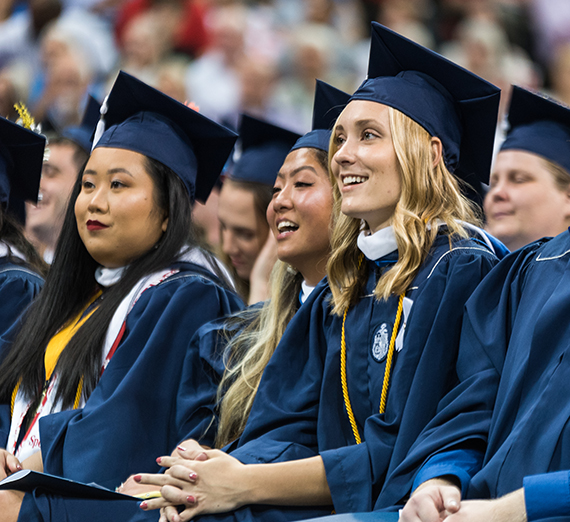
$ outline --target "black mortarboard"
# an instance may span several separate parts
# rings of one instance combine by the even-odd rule
[[[570,108],[553,99],[538,93],[533,93],[514,85],[508,113],[509,129],[506,139],[501,147],[501,151],[514,149],[530,152],[541,156],[557,164],[570,173]]]
[[[46,140],[44,136],[23,127],[0,116],[0,203],[3,207],[7,206],[9,200],[27,200],[36,202],[39,189]]]
[[[301,148],[315,148],[328,152],[331,133],[333,127],[336,120],[348,102],[350,95],[320,80],[317,79],[314,102],[312,130],[297,140],[291,151]]]
[[[100,117],[100,104],[93,96],[89,95],[87,105],[80,125],[67,127],[61,132],[61,136],[72,141],[81,147],[88,154],[90,153],[92,146],[92,137]]]
[[[402,112],[419,124],[433,136],[442,140],[445,164],[449,170],[473,185],[476,181],[487,182],[491,164],[500,93],[500,89],[440,55],[409,40],[373,21],[368,77],[350,99],[370,100],[390,106]]]
[[[179,102],[133,77],[121,71],[101,111],[104,117],[105,131],[98,140],[100,121],[94,141],[94,148],[101,147],[122,148],[141,153],[160,162],[174,171],[184,183],[192,199],[205,202],[211,190],[220,174],[237,138],[235,133]]]
[[[243,114],[241,119],[239,132],[242,153],[234,166],[230,177],[238,181],[255,182],[273,186],[278,172],[291,148],[301,136],[296,133],[262,120]]]

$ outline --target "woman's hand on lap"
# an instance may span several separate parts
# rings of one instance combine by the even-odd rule
[[[23,467],[19,460],[11,453],[4,449],[0,449],[0,480],[1,480],[12,474],[23,469]]]

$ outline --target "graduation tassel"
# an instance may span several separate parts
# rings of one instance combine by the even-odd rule
[[[93,150],[97,144],[104,132],[105,132],[106,128],[105,116],[108,110],[108,103],[107,105],[108,96],[106,96],[101,106],[100,111],[101,116],[98,122],[95,130],[92,148],[91,150]]]

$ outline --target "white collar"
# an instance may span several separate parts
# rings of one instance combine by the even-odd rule
[[[25,255],[19,251],[14,247],[3,242],[0,242],[0,257],[6,257],[10,254],[11,256],[16,257],[24,261],[26,261]]]
[[[309,296],[312,292],[314,290],[315,286],[309,286],[304,279],[301,284],[301,295],[300,297],[301,303],[304,303]]]
[[[397,244],[392,225],[387,227],[383,228],[372,234],[367,230],[362,230],[359,235],[357,241],[357,246],[368,259],[373,261],[381,258],[397,250]]]
[[[111,268],[107,268],[99,265],[95,272],[95,278],[97,282],[100,286],[107,287],[113,286],[115,284],[121,279],[127,267]]]
[[[107,268],[100,266],[95,270],[95,278],[98,284],[104,287],[108,287],[117,283],[123,276],[127,266],[118,268]],[[215,267],[199,248],[191,248],[178,257],[177,261],[191,262],[200,266],[210,271],[215,273]],[[216,257],[212,256],[213,260],[217,267],[226,277],[233,287],[233,281],[228,271]]]

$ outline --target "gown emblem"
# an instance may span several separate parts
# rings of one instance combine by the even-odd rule
[[[388,325],[384,322],[377,331],[374,338],[372,349],[372,355],[374,359],[378,362],[382,362],[386,356],[388,351],[389,346],[388,331]]]

